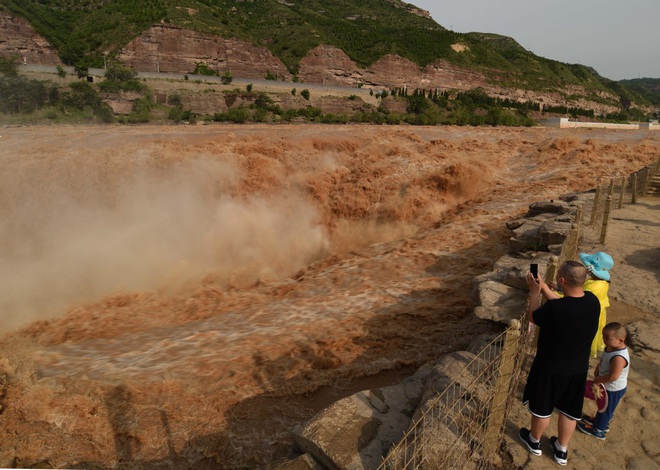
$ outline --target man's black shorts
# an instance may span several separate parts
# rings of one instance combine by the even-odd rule
[[[527,405],[529,410],[533,415],[543,418],[550,417],[554,409],[572,419],[581,420],[587,373],[568,376],[549,374],[532,366],[528,377],[523,396],[523,404]]]

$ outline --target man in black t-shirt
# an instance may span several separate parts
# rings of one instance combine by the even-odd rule
[[[530,292],[528,319],[539,327],[537,351],[528,376],[523,396],[523,403],[527,405],[531,415],[531,429],[521,428],[519,438],[532,455],[542,455],[540,439],[549,424],[553,410],[559,411],[558,436],[550,439],[554,460],[561,465],[567,464],[567,446],[578,422],[581,418],[584,393],[589,365],[590,345],[597,331],[600,312],[600,304],[596,296],[582,288],[587,275],[587,269],[579,262],[569,261],[560,266],[557,275],[557,283],[564,293],[563,298],[551,291],[543,281],[528,273],[527,282]],[[539,308],[541,292],[549,300]]]

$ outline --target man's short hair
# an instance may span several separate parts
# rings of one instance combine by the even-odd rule
[[[617,322],[610,322],[603,327],[603,333],[610,332],[614,333],[616,338],[625,340],[627,336],[627,331],[625,327],[621,324]]]
[[[564,278],[565,282],[569,285],[575,287],[582,286],[586,280],[587,274],[588,272],[585,266],[579,262],[575,261],[567,261],[561,265],[558,271],[558,275]]]

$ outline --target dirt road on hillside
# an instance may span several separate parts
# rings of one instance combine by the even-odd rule
[[[507,249],[507,221],[523,215],[529,203],[595,187],[598,178],[631,173],[655,161],[660,151],[660,134],[637,131],[351,126],[208,126],[80,127],[29,127],[0,129],[0,243],[6,248],[0,268],[0,312],[5,333],[0,346],[0,363],[8,378],[0,421],[3,459],[15,459],[25,466],[45,460],[57,467],[110,467],[114,466],[262,468],[291,451],[290,426],[312,415],[319,405],[371,382],[385,384],[443,353],[464,347],[475,335],[499,327],[472,316],[472,278],[488,270]]]

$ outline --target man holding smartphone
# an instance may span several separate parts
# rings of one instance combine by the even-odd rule
[[[532,275],[534,278],[538,278],[538,265],[537,263],[534,263],[530,264],[530,271]]]
[[[565,295],[559,298],[542,280],[530,272],[526,279],[530,292],[528,320],[539,327],[536,355],[528,376],[523,396],[523,403],[527,405],[531,415],[531,429],[521,428],[519,438],[532,455],[542,455],[540,439],[549,425],[553,410],[558,410],[558,437],[550,437],[554,461],[565,466],[567,462],[568,444],[578,422],[581,418],[585,387],[589,365],[590,345],[597,331],[600,312],[600,305],[596,296],[582,289],[588,270],[579,262],[569,261],[561,265],[557,274],[557,283]],[[539,308],[541,293],[548,301]]]

